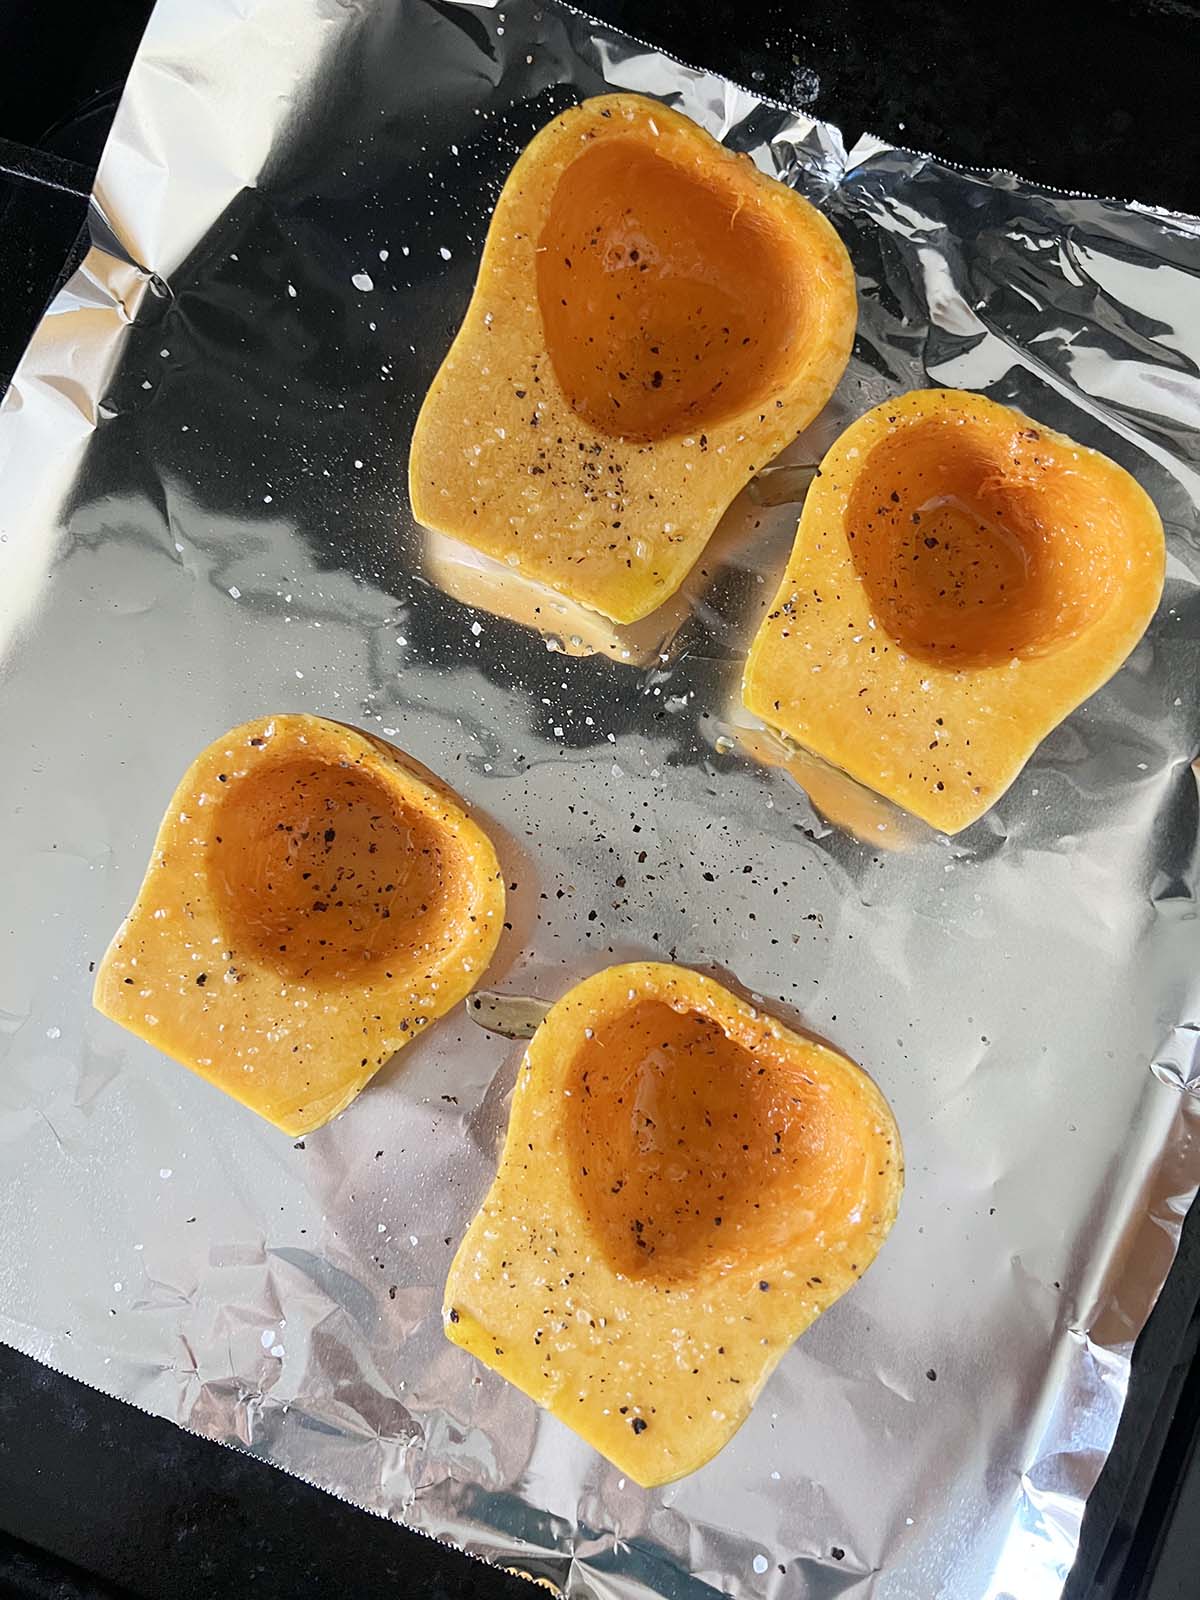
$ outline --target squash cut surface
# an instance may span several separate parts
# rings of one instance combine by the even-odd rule
[[[93,1002],[101,1012],[194,1070],[291,1135],[312,1131],[346,1106],[384,1062],[471,991],[493,954],[503,922],[504,888],[491,842],[446,788],[393,747],[343,725],[308,715],[279,715],[238,726],[202,752],[184,777],[165,815],[138,898],[98,969]]]
[[[456,1254],[445,1291],[447,1335],[531,1395],[642,1485],[667,1482],[701,1466],[734,1434],[783,1351],[866,1270],[895,1219],[902,1183],[902,1159],[896,1126],[881,1093],[864,1073],[836,1051],[792,1033],[706,977],[667,964],[635,963],[608,969],[579,984],[552,1008],[532,1040],[518,1075],[507,1138],[496,1180]]]
[[[934,390],[913,392],[874,408],[843,433],[829,452],[807,497],[787,572],[749,654],[743,689],[745,703],[757,716],[936,827],[953,833],[977,819],[1009,786],[1042,738],[1114,673],[1141,637],[1161,596],[1165,556],[1161,522],[1150,499],[1130,475],[1110,460],[978,394]]]
[[[418,417],[410,459],[410,496],[418,520],[623,623],[646,615],[678,588],[733,496],[823,407],[846,366],[856,323],[855,281],[845,248],[827,220],[797,193],[725,150],[690,120],[640,96],[619,94],[590,100],[562,114],[537,135],[513,168],[493,215],[472,302]]]

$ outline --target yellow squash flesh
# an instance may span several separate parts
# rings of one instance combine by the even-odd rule
[[[467,995],[487,966],[502,928],[506,896],[492,843],[447,789],[398,750],[352,728],[310,715],[277,715],[238,726],[204,750],[186,773],[167,808],[138,897],[97,971],[93,1004],[105,1015],[162,1050],[291,1135],[307,1133],[343,1110],[386,1060]]]
[[[1007,789],[1044,736],[1115,672],[1142,636],[1161,597],[1165,558],[1162,526],[1154,505],[1134,479],[1114,462],[998,403],[965,391],[916,391],[874,408],[837,438],[808,493],[784,581],[749,653],[743,688],[744,704],[764,721],[937,828],[953,834],[981,816]]]
[[[888,1105],[867,1075],[833,1049],[800,1037],[705,977],[672,965],[637,963],[609,968],[577,985],[551,1009],[529,1045],[515,1087],[508,1133],[495,1182],[461,1244],[449,1273],[444,1308],[446,1335],[544,1405],[640,1485],[665,1483],[703,1466],[737,1430],[783,1351],[868,1267],[895,1219],[903,1180],[900,1139]]]
[[[855,280],[845,248],[827,220],[797,193],[724,149],[690,120],[640,95],[618,94],[590,100],[561,114],[536,136],[514,166],[495,209],[469,310],[420,412],[412,443],[409,479],[413,513],[425,526],[469,543],[517,571],[622,623],[642,618],[677,589],[736,492],[823,408],[847,364],[856,325]]]

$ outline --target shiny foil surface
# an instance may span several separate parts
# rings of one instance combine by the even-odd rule
[[[1134,205],[1050,194],[1003,175],[977,176],[812,121],[546,2],[494,9],[433,0],[162,0],[134,66],[97,182],[92,250],[44,318],[0,415],[0,803],[7,843],[0,937],[0,1335],[52,1366],[212,1438],[238,1445],[361,1506],[586,1596],[890,1597],[1039,1600],[1059,1592],[1123,1403],[1132,1343],[1163,1281],[1200,1171],[1196,889],[1200,634],[1200,221]],[[888,1095],[905,1137],[909,1180],[897,1226],[869,1274],[786,1355],[743,1429],[709,1467],[667,1488],[644,1492],[441,1334],[440,1295],[452,1252],[492,1178],[520,1045],[494,1029],[608,962],[651,956],[724,975],[863,1063]],[[557,110],[611,85],[661,97],[821,205],[846,240],[858,274],[862,317],[853,362],[825,415],[740,496],[678,599],[628,630],[521,587],[510,572],[412,526],[404,478],[415,411],[467,304],[492,202],[519,149]],[[1155,498],[1168,532],[1167,589],[1149,632],[1121,671],[1052,734],[991,813],[953,840],[920,826],[765,734],[739,708],[740,663],[785,561],[812,464],[845,423],[888,394],[924,384],[977,388],[1118,459]],[[328,1128],[293,1142],[90,1010],[91,971],[136,893],[161,813],[191,757],[230,725],[268,710],[323,712],[394,740],[454,785],[497,839],[510,882],[510,922],[481,1007],[442,1019]]]

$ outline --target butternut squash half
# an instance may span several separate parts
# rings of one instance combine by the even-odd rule
[[[665,1483],[703,1466],[739,1428],[780,1356],[866,1270],[894,1221],[902,1185],[901,1144],[890,1109],[868,1076],[834,1050],[794,1034],[706,977],[669,964],[637,963],[610,968],[578,984],[548,1012],[523,1057],[498,1174],[451,1265],[443,1310],[447,1335],[554,1413],[640,1485]]]
[[[587,101],[561,114],[536,136],[514,166],[492,216],[472,301],[418,417],[410,455],[410,494],[414,515],[429,528],[454,536],[618,622],[639,620],[677,589],[736,492],[823,408],[847,364],[856,325],[855,284],[847,252],[829,222],[797,193],[721,147],[692,121],[647,98],[619,93]]]
[[[467,995],[493,955],[503,921],[504,885],[492,844],[448,790],[398,750],[352,728],[310,715],[277,715],[238,726],[206,748],[189,768],[166,811],[137,900],[98,968],[93,1002],[102,1013],[171,1056],[291,1135],[307,1133],[343,1110],[386,1060]]]
[[[876,407],[846,429],[827,454],[808,494],[784,580],[750,650],[743,685],[744,704],[763,720],[937,828],[953,834],[979,818],[1007,789],[1044,736],[1115,672],[1144,633],[1161,596],[1165,562],[1163,528],[1153,503],[1134,479],[1113,461],[983,396],[959,391],[916,391]]]

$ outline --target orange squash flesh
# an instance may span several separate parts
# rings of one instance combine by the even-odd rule
[[[668,1482],[703,1465],[737,1430],[783,1351],[864,1272],[894,1222],[902,1184],[902,1160],[896,1124],[881,1094],[865,1073],[830,1048],[800,1037],[703,976],[665,963],[636,963],[610,968],[580,983],[552,1008],[528,1047],[515,1088],[508,1134],[495,1182],[455,1256],[445,1290],[446,1334],[545,1406],[638,1483]]]
[[[687,118],[636,94],[591,99],[559,116],[537,135],[514,166],[493,215],[471,306],[417,418],[410,459],[410,493],[414,514],[426,527],[458,538],[620,623],[642,618],[676,590],[739,488],[821,410],[846,366],[857,320],[854,278],[846,251],[827,220],[795,192],[728,152]]]
[[[448,790],[396,749],[345,725],[308,715],[278,715],[238,726],[204,750],[188,770],[167,809],[138,898],[96,972],[94,1003],[102,1013],[187,1066],[292,1136],[310,1132],[344,1109],[384,1062],[469,993],[494,953],[503,921],[505,892],[493,846]]]
[[[874,408],[839,436],[807,496],[784,581],[749,653],[743,688],[744,704],[764,721],[941,830],[955,833],[981,816],[1009,786],[1044,736],[1116,671],[1144,632],[1161,596],[1165,557],[1162,526],[1154,505],[1132,477],[1109,459],[981,395],[931,389],[911,393]]]

